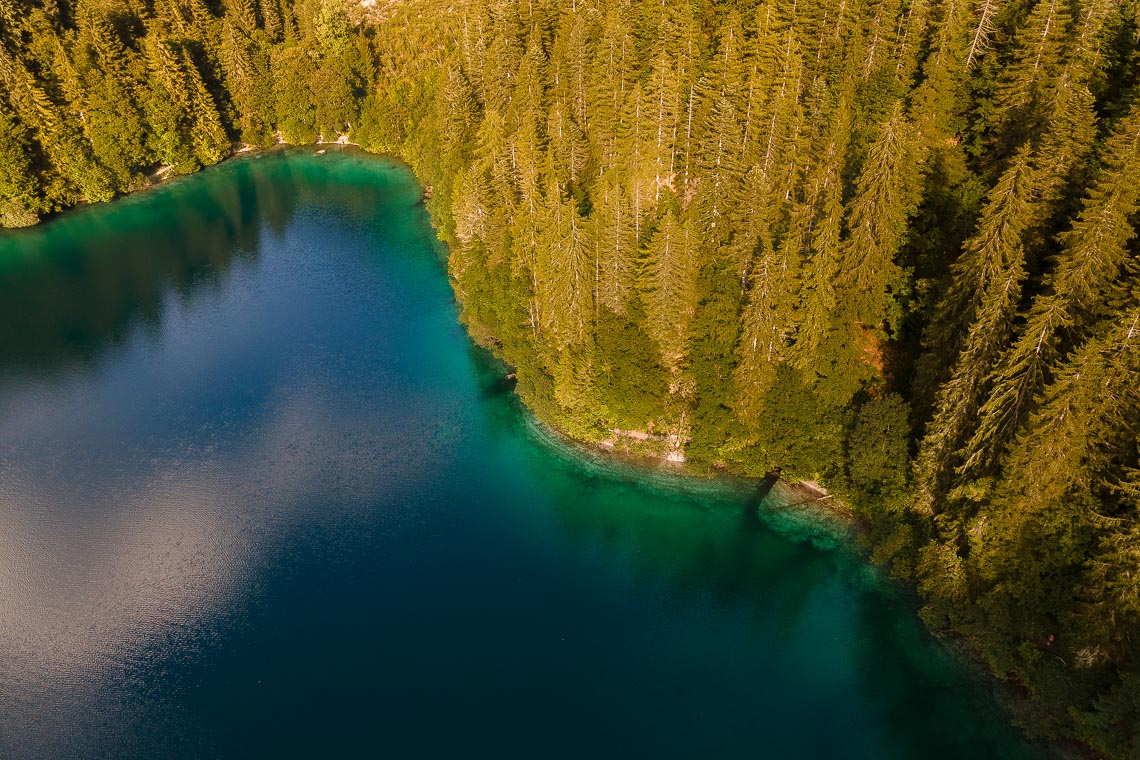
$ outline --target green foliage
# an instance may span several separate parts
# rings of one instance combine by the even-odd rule
[[[909,457],[909,405],[895,393],[884,397],[871,399],[859,408],[852,431],[847,438],[847,479],[856,490],[867,497],[889,498],[903,493],[906,489]]]
[[[36,212],[41,206],[37,190],[37,178],[29,155],[30,141],[27,129],[11,115],[0,110],[0,227],[18,227],[29,226],[39,221]]]
[[[0,2],[0,226],[31,224],[42,214],[140,187],[161,166],[185,173],[227,157],[236,143],[309,142],[346,135],[366,148],[400,154],[432,190],[426,203],[448,252],[448,271],[469,333],[516,370],[518,394],[538,417],[585,441],[645,435],[659,453],[682,451],[695,466],[815,478],[846,495],[867,527],[873,557],[919,587],[928,624],[964,636],[995,671],[1027,686],[1016,715],[1037,735],[1068,738],[1120,757],[1137,752],[1140,405],[1137,245],[1140,49],[1137,4],[1112,0],[799,2],[654,2],[643,0],[359,4],[345,0],[30,0],[21,6]]]
[[[308,85],[313,76],[312,60],[301,46],[286,46],[275,48],[271,54],[271,67],[274,103],[273,114],[277,130],[286,142],[297,143],[307,143],[315,140],[317,133],[315,111]]]

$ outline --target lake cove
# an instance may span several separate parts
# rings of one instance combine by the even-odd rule
[[[274,152],[238,159],[121,201],[70,213],[38,229],[0,236],[0,711],[2,757],[632,757],[1011,758],[1040,756],[1018,738],[985,683],[922,629],[911,604],[827,527],[756,503],[738,484],[683,479],[590,460],[539,436],[494,362],[465,335],[415,179],[399,162],[333,148]]]

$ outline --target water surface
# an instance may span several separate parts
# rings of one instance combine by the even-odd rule
[[[72,213],[39,229],[0,237],[0,752],[4,758],[504,757],[646,757],[1005,758],[1029,756],[982,683],[921,629],[911,606],[822,527],[761,510],[737,486],[690,483],[590,465],[537,437],[494,364],[465,337],[415,181],[401,164],[352,152],[293,151],[237,160],[114,204]]]

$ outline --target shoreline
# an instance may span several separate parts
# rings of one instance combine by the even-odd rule
[[[738,491],[758,512],[772,515],[789,514],[812,518],[813,522],[827,524],[852,538],[862,537],[867,530],[840,497],[812,480],[786,480],[774,472],[762,477],[742,475],[727,470],[701,469],[692,463],[644,452],[635,452],[575,438],[542,419],[515,394],[514,398],[524,411],[531,434],[562,455],[595,469],[617,475],[630,475],[646,481],[668,481],[672,484]]]
[[[633,450],[615,442],[626,437],[641,440],[636,431],[612,431],[611,439],[595,442],[575,438],[542,419],[516,394],[514,395],[536,426],[540,426],[545,438],[554,439],[596,462],[603,458],[646,473],[666,471],[673,475],[696,481],[719,482],[744,487],[760,487],[765,478],[737,474],[728,469],[718,470],[709,465],[704,468],[686,460],[681,449],[664,454]],[[233,142],[229,156],[187,174],[176,173],[172,166],[161,166],[144,176],[148,183],[101,202],[83,202],[44,216],[35,224],[25,227],[0,229],[0,234],[17,234],[24,230],[32,230],[75,212],[143,195],[185,177],[190,177],[215,167],[220,167],[234,160],[295,149],[316,148],[314,155],[324,155],[329,148],[355,150],[372,157],[395,159],[407,165],[420,189],[422,202],[432,198],[432,185],[415,171],[415,167],[398,154],[372,151],[351,140],[348,133],[338,135],[337,140],[324,140],[320,134],[314,142],[292,143],[283,140],[278,132],[276,142],[265,147]],[[772,507],[781,511],[796,509],[818,513],[829,517],[860,533],[867,532],[841,498],[814,481],[791,481],[779,477],[769,488],[785,502]],[[432,227],[436,229],[436,219],[428,210]]]
[[[740,475],[728,470],[690,462],[671,460],[667,457],[575,438],[540,418],[512,388],[514,402],[522,405],[528,428],[560,455],[582,466],[591,466],[650,484],[704,486],[716,489],[735,489],[744,497],[746,506],[755,513],[796,516],[798,522],[835,533],[844,533],[853,540],[847,545],[862,556],[867,566],[883,573],[885,580],[909,596],[916,610],[921,604],[914,585],[896,578],[871,561],[862,539],[868,534],[868,525],[856,517],[840,496],[811,480],[788,481],[777,476],[760,499],[753,503],[748,497],[755,494],[766,484],[767,478]],[[148,184],[120,195],[107,202],[78,204],[45,217],[36,225],[0,231],[9,234],[30,230],[74,212],[136,196],[239,158],[248,158],[280,151],[312,149],[319,155],[329,149],[357,151],[370,157],[394,159],[408,166],[422,194],[432,186],[399,154],[374,152],[355,143],[339,140],[296,144],[282,142],[262,147],[236,145],[227,157],[188,174],[177,174],[171,171],[152,174]],[[960,659],[1006,695],[1006,708],[1012,712],[1011,702],[1017,698],[1016,686],[998,677],[975,653],[967,638],[937,632],[923,624],[928,635],[941,641],[959,655]],[[464,332],[473,343],[494,356],[493,350],[476,342],[464,325]],[[436,228],[436,218],[428,213],[432,226]],[[463,306],[452,294],[457,306]]]
[[[150,191],[160,188],[185,177],[190,177],[212,168],[222,166],[236,159],[245,158],[276,152],[307,147],[329,146],[338,149],[348,148],[358,150],[371,156],[394,158],[403,161],[398,155],[373,152],[363,147],[358,143],[347,140],[347,134],[333,141],[320,140],[306,143],[292,143],[281,141],[265,146],[256,146],[243,143],[232,143],[230,153],[215,163],[202,166],[190,173],[177,173],[172,165],[159,165],[141,176],[145,180],[145,184],[126,190],[106,201],[93,202],[84,200],[71,206],[47,213],[39,217],[37,223],[16,227],[0,227],[0,236],[15,234],[29,230],[35,230],[43,225],[84,209],[102,206],[145,194]],[[426,187],[417,174],[416,178],[421,187]],[[328,150],[324,147],[317,155],[323,154]]]
[[[897,593],[911,615],[915,615],[923,631],[949,654],[981,684],[994,690],[1006,722],[1030,744],[1046,753],[1041,757],[1076,760],[1093,757],[1078,745],[1075,753],[1071,744],[1030,739],[1026,729],[1015,721],[1016,704],[1024,698],[1020,684],[998,677],[976,650],[967,637],[931,628],[918,614],[923,602],[915,584],[900,578],[872,560],[867,539],[871,526],[858,518],[842,500],[813,480],[788,481],[770,474],[764,478],[737,475],[727,471],[698,471],[690,465],[669,461],[663,457],[614,449],[574,438],[542,420],[515,393],[514,401],[522,407],[527,432],[565,461],[578,467],[601,472],[611,477],[632,478],[645,485],[694,490],[698,494],[705,488],[723,493],[735,491],[754,518],[765,521],[771,529],[800,541],[807,540],[826,550],[849,552]],[[768,488],[761,499],[754,498],[767,484]],[[833,543],[818,545],[819,538]]]

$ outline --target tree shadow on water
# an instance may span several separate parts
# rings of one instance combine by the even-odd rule
[[[79,209],[35,229],[0,237],[0,365],[8,372],[26,372],[48,377],[97,359],[104,351],[126,340],[139,329],[158,332],[168,300],[173,294],[190,303],[197,294],[224,281],[238,261],[256,261],[265,231],[282,232],[296,211],[296,192],[286,173],[267,172],[247,161],[239,161],[122,201]]]

